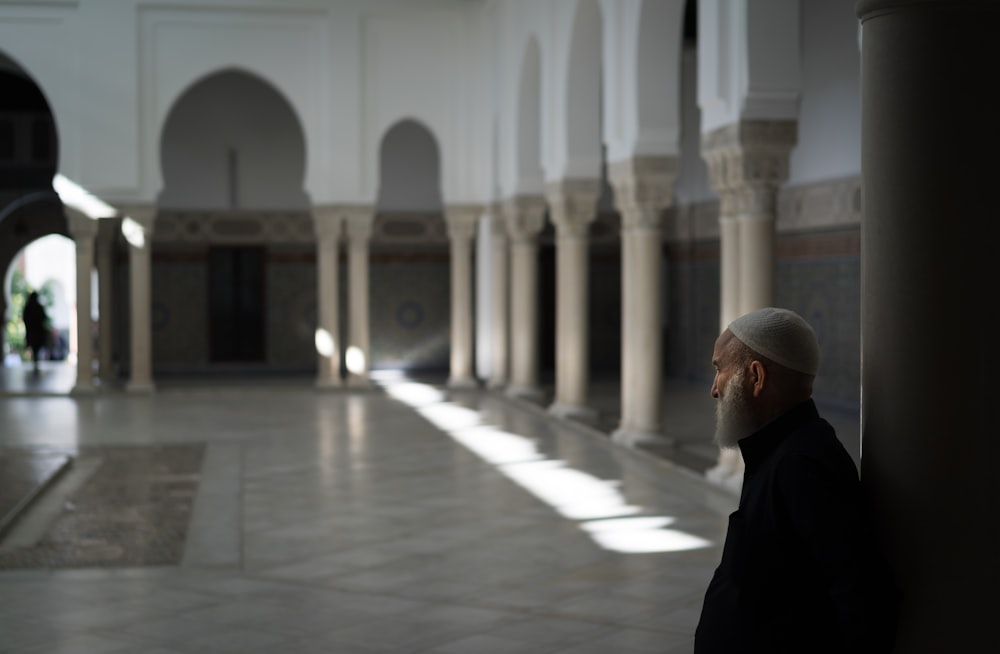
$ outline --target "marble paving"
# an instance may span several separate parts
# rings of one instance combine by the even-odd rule
[[[599,434],[567,425],[488,393],[447,394],[441,388],[396,380],[370,392],[318,392],[309,386],[186,388],[179,383],[146,397],[109,392],[87,397],[34,395],[0,397],[0,447],[68,449],[189,446],[205,448],[181,560],[177,565],[26,569],[0,572],[0,651],[31,654],[140,652],[160,654],[259,652],[521,653],[689,652],[704,590],[718,560],[726,521],[736,499],[681,467],[617,447]]]

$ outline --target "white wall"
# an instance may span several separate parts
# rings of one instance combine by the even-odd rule
[[[791,153],[789,186],[844,177],[860,175],[861,159],[860,57],[857,41],[857,21],[852,3],[802,2],[803,84],[799,115],[799,143]]]
[[[430,128],[440,149],[442,203],[482,203],[522,192],[541,192],[543,182],[594,168],[587,151],[575,152],[565,128],[565,74],[577,1],[501,0],[482,2],[387,0],[214,0],[210,7],[180,0],[158,2],[82,0],[78,3],[0,4],[0,48],[36,80],[54,111],[60,142],[60,171],[113,202],[152,202],[162,189],[160,143],[166,118],[182,93],[205,76],[233,66],[256,74],[276,89],[291,105],[307,141],[303,187],[313,203],[374,203],[378,190],[379,147],[386,131],[401,119],[414,118]],[[790,184],[854,175],[860,167],[856,24],[850,4],[767,0],[762,11],[759,3],[699,1],[700,38],[722,37],[725,47],[706,49],[698,56],[703,133],[746,108],[776,115],[786,110],[798,73],[781,58],[801,25],[802,57],[798,147],[793,151]],[[612,161],[634,154],[673,154],[671,119],[642,114],[640,90],[662,84],[663,71],[642,63],[639,47],[644,4],[635,0],[600,0],[603,57],[604,135]],[[543,179],[525,179],[517,165],[518,101],[524,52],[529,39],[536,38],[540,49],[539,147]],[[694,201],[705,196],[706,185],[685,180],[684,191]],[[684,4],[680,0],[649,5],[658,12]],[[662,64],[668,69],[677,62],[669,56]]]
[[[41,89],[54,115],[59,146],[59,167],[70,178],[79,179],[80,167],[79,141],[83,123],[80,108],[80,91],[83,84],[78,46],[80,34],[75,8],[68,5],[12,5],[0,4],[0,49],[26,72]]]
[[[491,181],[481,171],[479,148],[489,143],[481,96],[475,89],[489,89],[481,73],[486,53],[481,41],[483,3],[426,0],[417,6],[406,0],[309,0],[297,4],[278,0],[216,0],[208,7],[181,0],[164,0],[153,5],[135,0],[106,1],[82,0],[78,3],[0,5],[0,48],[35,79],[52,106],[60,137],[60,171],[114,203],[152,202],[163,188],[159,151],[163,126],[176,100],[197,81],[220,70],[237,68],[254,73],[276,88],[291,104],[308,142],[304,187],[314,203],[373,203],[377,189],[378,146],[386,129],[402,118],[417,118],[432,128],[442,149],[443,189],[448,202],[483,202]]]

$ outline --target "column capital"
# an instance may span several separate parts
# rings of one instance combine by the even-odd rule
[[[590,225],[596,217],[597,202],[600,195],[600,179],[564,179],[547,184],[546,195],[550,209],[550,216],[558,231],[558,237],[578,238],[587,236]]]
[[[544,217],[546,205],[544,196],[513,196],[504,201],[503,208],[508,235],[514,242],[522,242],[534,240],[541,232],[544,226]]]
[[[99,219],[94,219],[79,211],[69,206],[64,206],[64,210],[67,220],[67,225],[70,235],[78,244],[84,241],[92,241],[97,236]]]
[[[340,208],[335,206],[317,206],[312,208],[312,216],[314,228],[314,232],[317,238],[321,240],[331,240],[336,241],[341,237],[342,225],[345,221],[344,215]]]
[[[449,238],[453,240],[470,240],[475,236],[479,218],[483,213],[483,207],[479,205],[449,205],[445,207],[444,214]]]
[[[372,235],[375,209],[369,205],[341,205],[336,208],[345,223],[348,237],[352,244],[366,243]]]
[[[721,127],[703,136],[701,150],[708,167],[711,185],[721,194],[749,185],[779,186],[787,180],[790,150],[797,144],[797,122],[786,120],[745,120]]]
[[[622,216],[622,229],[658,229],[662,223],[662,211],[672,204],[673,186],[678,174],[679,161],[676,157],[658,156],[649,156],[633,158],[611,163],[608,167],[608,176],[615,193],[615,204]]]

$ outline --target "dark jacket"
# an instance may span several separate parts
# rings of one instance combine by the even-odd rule
[[[738,510],[731,514],[722,559],[707,590],[695,640],[695,654],[758,652],[771,654],[786,652],[889,652],[895,628],[892,596],[895,592],[886,567],[879,558],[865,514],[856,467],[829,424],[821,418],[810,399],[738,442],[746,464],[743,489]]]

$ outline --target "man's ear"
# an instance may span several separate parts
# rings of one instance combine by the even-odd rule
[[[757,360],[753,360],[750,364],[749,369],[749,379],[752,385],[752,393],[754,397],[758,397],[763,393],[767,375],[766,369],[761,361]]]

